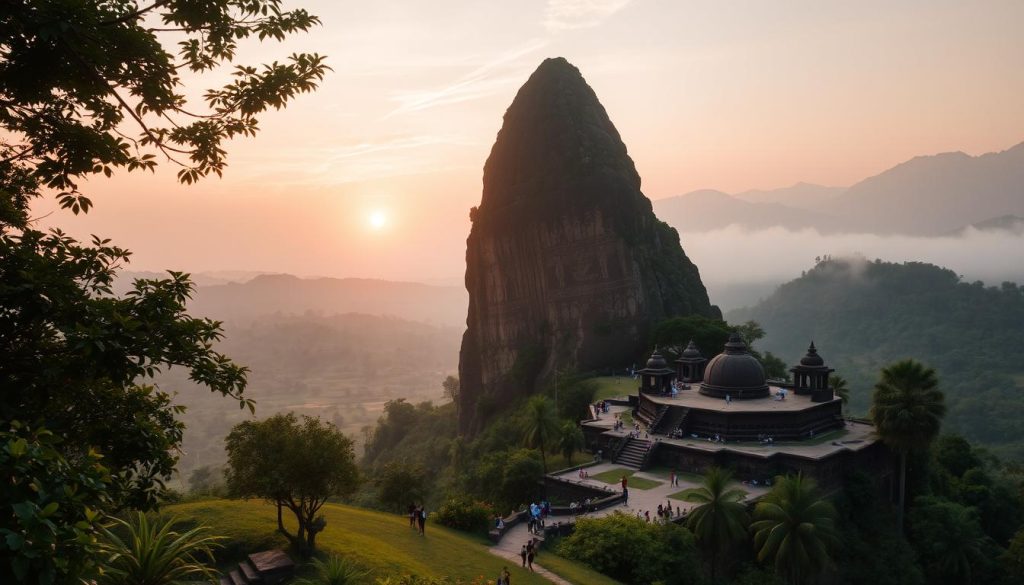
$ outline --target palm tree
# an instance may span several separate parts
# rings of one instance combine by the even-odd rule
[[[554,404],[548,397],[541,395],[535,395],[529,399],[526,409],[527,413],[524,429],[524,443],[527,447],[539,449],[542,458],[543,472],[547,473],[545,445],[550,445],[559,433],[560,425]]]
[[[833,375],[829,377],[829,385],[833,388],[834,394],[842,400],[843,409],[845,413],[847,410],[850,397],[847,382],[844,378],[838,375]]]
[[[909,515],[909,531],[919,553],[919,558],[931,583],[968,584],[978,581],[979,574],[984,572],[986,553],[997,546],[982,530],[976,509],[938,498],[925,496],[917,498]]]
[[[203,580],[211,582],[217,579],[216,571],[205,563],[212,560],[213,549],[219,548],[220,537],[210,535],[207,527],[199,526],[183,532],[174,531],[177,519],[160,517],[151,521],[144,513],[138,512],[131,515],[128,520],[114,519],[113,525],[103,529],[100,549],[105,558],[101,563],[103,572],[95,582],[99,585],[173,585],[184,581]]]
[[[578,425],[572,421],[567,420],[562,423],[558,439],[558,447],[560,451],[566,459],[569,466],[572,466],[572,456],[574,452],[580,449],[584,446],[584,436],[582,431]]]
[[[313,563],[314,575],[297,581],[294,585],[350,585],[364,582],[369,573],[345,558],[337,556],[329,556],[326,561],[321,559],[314,559]]]
[[[836,511],[828,501],[819,497],[814,480],[797,475],[777,478],[772,490],[757,504],[751,529],[754,533],[754,546],[759,561],[771,561],[777,573],[783,575],[793,584],[805,583],[831,564],[829,549],[837,543],[835,528]]]
[[[724,552],[737,543],[745,539],[749,520],[745,504],[741,503],[746,494],[741,490],[727,487],[733,475],[727,470],[712,466],[706,474],[701,487],[683,491],[682,498],[686,501],[699,504],[689,512],[687,524],[698,540],[711,551],[711,581],[715,584],[718,554]]]
[[[897,512],[898,525],[903,529],[903,517],[905,506],[906,478],[906,463],[908,453],[925,450],[938,435],[946,409],[943,394],[939,389],[935,371],[914,360],[904,360],[890,365],[882,370],[880,379],[875,386],[870,414],[878,434],[882,440],[900,455],[899,498]]]

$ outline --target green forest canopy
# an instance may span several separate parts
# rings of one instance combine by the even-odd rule
[[[868,410],[871,389],[882,367],[898,359],[913,358],[935,367],[949,407],[945,432],[958,432],[1011,458],[1024,459],[1024,360],[1020,359],[1024,340],[1024,289],[1009,281],[998,287],[963,282],[953,271],[925,263],[911,262],[901,264],[850,258],[823,260],[802,276],[779,287],[774,294],[754,307],[731,312],[730,321],[756,320],[769,333],[760,345],[794,364],[812,339],[830,366],[849,381],[852,414],[863,415]]]

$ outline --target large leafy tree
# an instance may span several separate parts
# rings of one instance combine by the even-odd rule
[[[523,432],[523,442],[528,447],[539,449],[542,460],[543,472],[547,474],[546,455],[547,448],[552,447],[560,432],[560,424],[557,414],[557,410],[552,400],[543,395],[535,395],[530,398],[526,405]]]
[[[168,278],[137,281],[131,293],[118,299],[110,288],[118,270],[131,255],[102,238],[83,245],[57,230],[43,234],[30,219],[30,203],[46,193],[76,213],[88,211],[93,202],[78,189],[83,180],[120,171],[153,170],[161,160],[178,167],[178,180],[188,183],[226,168],[224,141],[256,132],[260,113],[283,106],[299,93],[312,90],[327,70],[320,55],[298,54],[265,67],[235,66],[229,83],[200,92],[203,74],[234,63],[239,42],[248,37],[278,40],[316,25],[317,19],[303,10],[283,11],[280,0],[183,0],[72,2],[61,0],[11,0],[0,9],[0,357],[0,426],[9,457],[2,458],[0,474],[18,479],[5,488],[0,506],[0,582],[74,582],[93,559],[97,525],[107,511],[155,506],[176,460],[182,429],[169,394],[152,383],[156,373],[176,365],[186,368],[193,380],[252,408],[244,393],[246,371],[212,348],[222,332],[217,322],[189,317],[184,309],[192,288],[186,275],[171,272]]]
[[[898,514],[898,525],[902,527],[905,507],[907,454],[926,450],[939,433],[946,409],[942,392],[938,388],[938,381],[934,370],[914,360],[904,360],[890,365],[881,371],[880,379],[875,386],[870,414],[878,434],[884,442],[900,455],[900,466]]]
[[[246,421],[234,426],[225,440],[228,457],[227,486],[232,496],[262,498],[276,504],[278,529],[301,554],[311,554],[315,548],[315,537],[325,527],[326,521],[319,511],[329,498],[349,496],[358,488],[359,476],[355,461],[352,441],[331,423],[307,416],[298,419],[293,413],[275,415],[262,421]],[[287,508],[294,514],[298,530],[293,534],[284,526],[282,508]]]
[[[832,563],[830,551],[837,543],[835,521],[837,512],[831,504],[820,496],[814,480],[797,475],[777,478],[772,490],[757,504],[751,529],[754,533],[754,545],[759,561],[771,563],[777,572],[796,585],[809,582]]]
[[[249,37],[281,40],[291,33],[307,30],[320,22],[303,9],[283,11],[281,0],[178,0],[78,2],[59,0],[10,0],[0,14],[0,123],[10,137],[0,150],[3,167],[6,223],[25,223],[27,198],[37,195],[42,187],[58,191],[62,205],[77,212],[87,210],[92,202],[78,190],[80,180],[98,172],[110,176],[117,168],[153,170],[159,156],[179,167],[178,178],[189,184],[210,173],[221,174],[227,164],[223,142],[237,136],[252,136],[258,129],[258,115],[269,108],[280,108],[299,93],[313,90],[327,69],[320,55],[295,53],[284,61],[261,66],[233,65],[231,82],[207,89],[199,100],[188,98],[195,93],[194,80],[224,64],[234,64],[239,42]],[[169,52],[164,46],[173,43],[176,53]]]
[[[721,554],[726,553],[734,546],[746,539],[749,516],[745,505],[742,501],[746,495],[743,491],[729,486],[732,476],[730,471],[713,466],[705,475],[701,487],[686,490],[683,494],[683,500],[698,504],[687,517],[687,525],[702,545],[711,553],[711,582],[716,582],[718,560]]]

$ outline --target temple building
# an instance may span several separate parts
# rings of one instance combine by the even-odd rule
[[[676,369],[670,368],[661,352],[656,349],[644,369],[638,370],[639,386],[636,393],[616,402],[627,408],[640,431],[629,425],[619,429],[608,416],[582,422],[589,447],[610,455],[616,464],[637,469],[667,467],[686,472],[702,473],[711,465],[731,468],[741,480],[764,481],[781,474],[802,472],[818,479],[825,487],[839,483],[845,470],[860,468],[874,475],[882,483],[890,481],[890,453],[877,439],[869,423],[844,417],[842,399],[836,396],[828,380],[834,369],[828,367],[812,341],[800,363],[791,368],[792,382],[768,380],[763,367],[738,335],[732,334],[720,353],[707,361],[691,340],[675,362]]]

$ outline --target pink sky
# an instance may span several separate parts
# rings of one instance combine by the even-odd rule
[[[189,187],[176,185],[170,166],[156,175],[122,174],[83,186],[97,207],[84,218],[60,211],[47,219],[77,236],[99,234],[135,251],[132,268],[200,271],[226,269],[283,271],[304,275],[359,276],[398,279],[460,278],[462,272],[469,207],[479,202],[482,168],[506,108],[519,87],[545,56],[564,56],[580,68],[615,122],[642,176],[646,195],[656,200],[703,187],[734,191],[785,186],[800,181],[846,186],[917,155],[957,150],[978,154],[1007,148],[1024,140],[1024,34],[1024,1],[767,1],[549,0],[491,3],[443,0],[434,2],[341,3],[325,1],[300,3],[322,17],[323,26],[310,35],[242,48],[244,62],[271,61],[298,50],[325,53],[334,70],[317,93],[300,97],[286,110],[266,115],[258,138],[231,143],[227,175]],[[373,212],[386,219],[383,227],[370,226]],[[39,215],[53,208],[48,201],[37,208]]]

